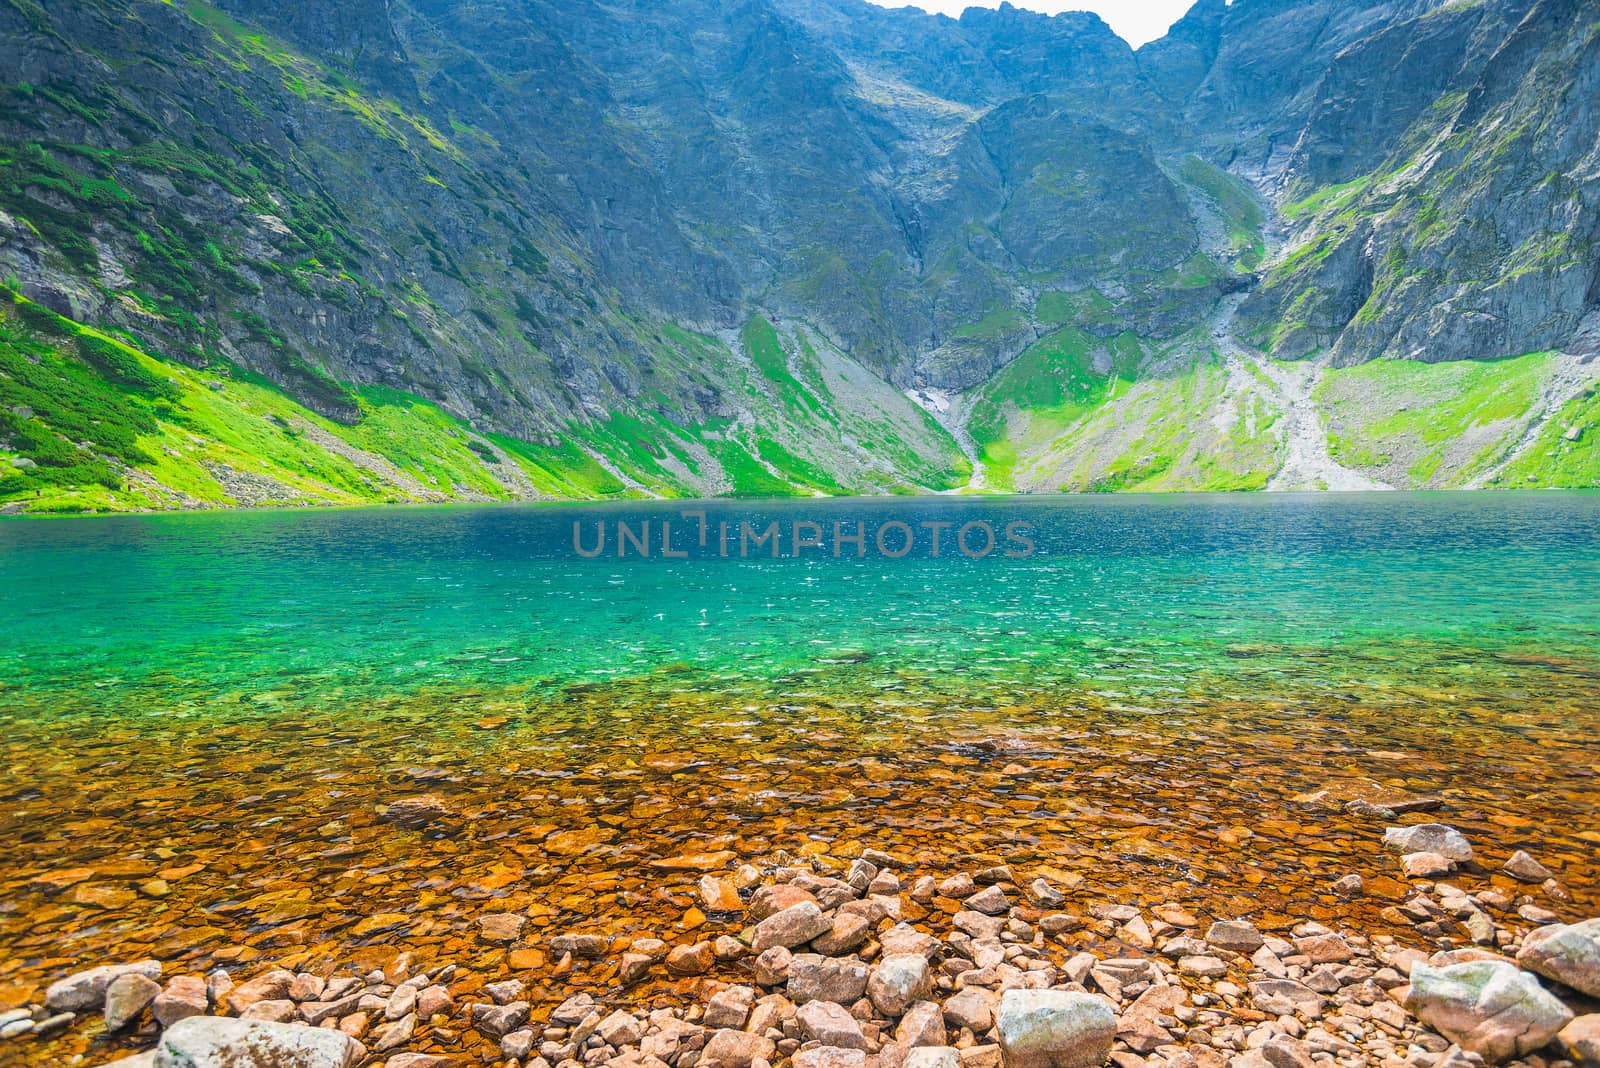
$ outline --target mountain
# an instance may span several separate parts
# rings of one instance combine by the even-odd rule
[[[971,9],[958,20],[848,0],[318,0],[289,6],[260,0],[0,0],[0,508],[51,511],[415,500],[846,493],[1598,484],[1599,194],[1600,4],[1560,0],[1200,0],[1165,38],[1133,51],[1094,15]]]

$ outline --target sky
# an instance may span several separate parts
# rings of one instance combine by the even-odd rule
[[[1015,6],[1053,14],[1063,11],[1093,11],[1109,24],[1111,28],[1135,47],[1164,35],[1168,28],[1184,14],[1192,4],[1194,0],[1010,0]],[[872,0],[882,6],[891,7],[916,6],[928,11],[957,16],[967,7],[998,7],[1001,0]]]

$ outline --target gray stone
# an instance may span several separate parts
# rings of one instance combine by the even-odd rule
[[[788,971],[787,994],[791,1001],[798,1005],[817,1000],[848,1004],[861,997],[868,987],[869,968],[863,961],[845,958],[827,958],[812,954],[798,954],[793,957]]]
[[[948,1036],[945,1026],[944,1015],[937,1003],[930,1001],[918,1001],[909,1006],[905,1011],[895,1031],[895,1041],[902,1048],[914,1048],[926,1046],[942,1046],[947,1042]]]
[[[1454,868],[1454,863],[1443,855],[1427,851],[1404,854],[1401,858],[1402,867],[1408,877],[1420,879],[1430,879],[1449,874]]]
[[[752,948],[757,955],[774,946],[792,949],[832,930],[832,921],[825,916],[815,902],[803,901],[761,920],[755,927]]]
[[[991,916],[998,916],[1007,913],[1011,907],[1011,903],[999,886],[992,885],[965,899],[964,904],[966,908]]]
[[[908,1050],[900,1068],[962,1068],[961,1052],[955,1048],[947,1046],[927,1046]]]
[[[1322,996],[1305,985],[1290,979],[1270,979],[1249,984],[1252,1002],[1258,1010],[1274,1015],[1301,1015],[1315,1020],[1321,1016],[1325,1002]]]
[[[1212,924],[1205,936],[1206,942],[1219,949],[1229,952],[1243,955],[1252,953],[1264,944],[1264,938],[1254,926],[1245,921],[1229,920],[1220,920]]]
[[[730,1029],[717,1030],[705,1045],[698,1063],[705,1068],[749,1068],[754,1060],[770,1061],[775,1050],[774,1043],[766,1037]]]
[[[180,975],[173,978],[153,1001],[153,1013],[158,1023],[163,1027],[168,1027],[179,1020],[192,1016],[203,1015],[209,1010],[207,986],[203,977],[191,975]]]
[[[765,950],[757,956],[755,963],[755,979],[758,985],[769,987],[779,985],[787,980],[794,956],[789,949],[781,946],[775,946]]]
[[[645,1025],[631,1014],[621,1010],[616,1010],[602,1020],[597,1026],[595,1032],[608,1044],[617,1048],[636,1045],[643,1039],[645,1032]],[[733,988],[744,990],[753,995],[749,988]],[[708,1021],[707,1026],[715,1026]]]
[[[1585,1068],[1595,1068],[1600,1065],[1600,1013],[1577,1017],[1557,1035],[1558,1044],[1566,1054]]]
[[[1518,850],[1508,860],[1503,869],[1514,878],[1524,883],[1539,884],[1553,877],[1553,873],[1525,851]]]
[[[799,1051],[792,1056],[792,1068],[866,1068],[867,1060],[866,1052],[862,1049],[823,1046]]]
[[[995,995],[981,988],[970,987],[960,991],[944,1003],[943,1012],[946,1020],[955,1027],[969,1029],[975,1034],[983,1034],[992,1026],[995,1000]]]
[[[715,994],[709,999],[702,1022],[705,1027],[716,1029],[728,1028],[743,1029],[757,994],[753,988],[746,986],[732,986]]]

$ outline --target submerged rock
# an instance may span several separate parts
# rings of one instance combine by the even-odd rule
[[[1534,1051],[1554,1038],[1574,1017],[1568,1008],[1543,988],[1532,974],[1500,960],[1481,960],[1435,968],[1423,963],[1414,967],[1404,1005],[1421,1020],[1470,1051],[1494,1063]]]
[[[1520,882],[1538,884],[1554,877],[1553,873],[1525,851],[1518,850],[1511,856],[1502,869]]]
[[[1466,837],[1453,827],[1437,822],[1401,827],[1390,827],[1385,830],[1384,845],[1389,851],[1401,854],[1434,853],[1454,863],[1467,863],[1473,860],[1473,850]]]
[[[440,796],[433,794],[421,794],[394,799],[384,806],[381,817],[384,821],[412,829],[421,829],[448,816],[450,812],[447,802]]]

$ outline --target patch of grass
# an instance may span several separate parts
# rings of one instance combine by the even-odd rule
[[[1493,465],[1530,415],[1553,358],[1549,352],[1496,361],[1465,360],[1430,363],[1406,360],[1380,360],[1327,372],[1316,396],[1330,416],[1330,447],[1338,460],[1351,466],[1375,468],[1404,462],[1406,475],[1417,485],[1438,488],[1463,484]]]

